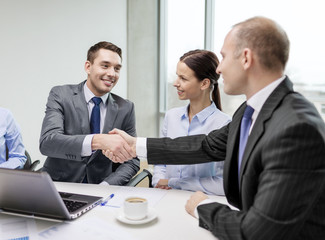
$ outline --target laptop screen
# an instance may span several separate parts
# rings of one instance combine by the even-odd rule
[[[70,193],[69,197],[61,197],[49,175],[45,172],[35,172],[19,170],[0,169],[0,208],[5,211],[25,214],[39,216],[48,218],[65,219],[74,219],[98,204],[102,198],[97,196],[93,196],[74,194]],[[78,201],[84,203],[79,210],[75,210],[70,214],[65,203],[70,201]],[[68,192],[64,194],[67,196]]]

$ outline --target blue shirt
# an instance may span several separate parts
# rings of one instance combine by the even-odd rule
[[[0,108],[0,168],[9,168],[14,169],[19,168],[23,168],[24,165],[27,159],[25,155],[25,148],[22,142],[22,137],[19,128],[14,119],[10,111],[4,108]],[[8,148],[8,158],[7,160],[6,153],[6,148]]]
[[[155,165],[154,170],[154,174],[152,182],[154,186],[157,184],[160,179],[169,179],[168,185],[172,188],[194,191],[201,191],[209,194],[220,195],[224,195],[223,184],[223,162],[211,162],[211,163],[184,165]],[[188,109],[189,106],[174,108],[168,111],[165,116],[161,137],[167,137],[174,138],[182,136],[186,136],[200,134],[207,134],[214,130],[222,127],[231,121],[231,118],[227,115],[219,110],[213,102],[211,105],[204,109],[193,117],[191,122],[189,122]]]

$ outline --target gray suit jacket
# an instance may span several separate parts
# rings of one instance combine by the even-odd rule
[[[274,91],[269,97],[263,106],[257,118],[247,142],[240,171],[240,189],[238,185],[237,167],[239,142],[240,123],[246,106],[245,102],[233,115],[233,121],[223,128],[212,132],[207,136],[202,135],[186,137],[175,139],[148,139],[147,143],[148,153],[148,163],[153,164],[189,164],[225,160],[224,169],[224,184],[225,192],[228,202],[240,209],[240,211],[231,210],[227,206],[217,203],[206,204],[198,207],[199,219],[199,225],[209,230],[220,239],[245,239],[254,240],[295,239],[325,239],[325,125],[314,106],[299,94],[294,92],[290,81],[287,77]]]
[[[42,169],[48,172],[53,180],[57,181],[72,182],[82,182],[86,174],[89,183],[99,183],[105,181],[113,185],[125,185],[136,174],[139,169],[139,159],[134,159],[123,164],[115,164],[103,155],[99,149],[90,156],[86,157],[81,156],[82,143],[86,135],[90,134],[89,116],[83,89],[85,81],[77,85],[71,85],[57,86],[52,89],[49,95],[46,110],[46,114],[43,122],[40,140],[40,150],[42,154],[48,156]],[[111,93],[108,98],[106,117],[103,132],[107,133],[114,128],[122,129],[134,137],[136,135],[135,122],[134,104],[131,102]]]

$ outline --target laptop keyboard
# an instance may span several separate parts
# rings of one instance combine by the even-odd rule
[[[72,196],[73,196],[73,194],[64,192],[59,192],[59,193],[62,198],[68,198]]]
[[[82,202],[69,200],[63,199],[64,202],[69,212],[71,213],[86,205],[87,204],[86,202]]]

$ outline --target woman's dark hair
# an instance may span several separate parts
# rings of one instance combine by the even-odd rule
[[[218,84],[218,80],[220,75],[215,72],[217,68],[219,63],[217,56],[212,52],[207,50],[202,50],[196,49],[198,50],[193,50],[186,53],[181,57],[180,56],[180,61],[184,62],[189,68],[193,70],[195,74],[199,81],[203,81],[205,78],[209,79],[211,84],[210,86],[213,87],[212,98],[217,108],[221,111],[221,105],[220,94]]]

